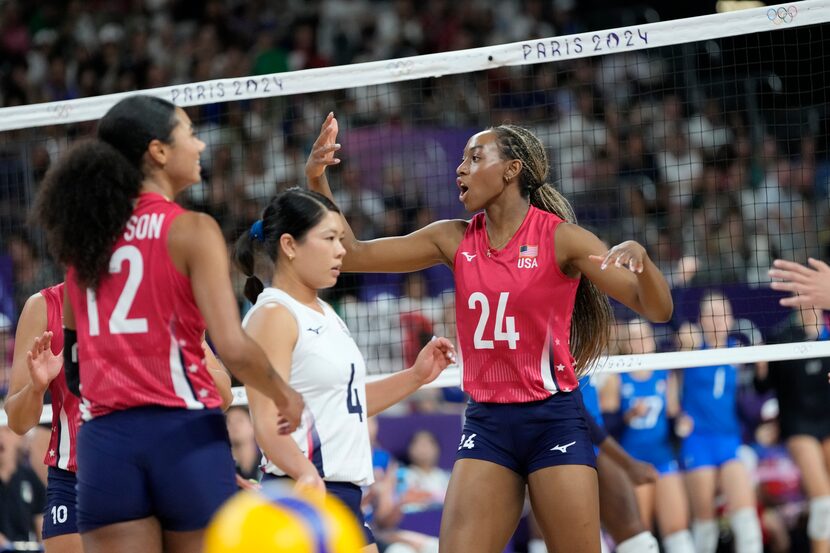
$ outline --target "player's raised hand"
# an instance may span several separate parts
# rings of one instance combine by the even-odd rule
[[[626,268],[634,273],[642,273],[645,266],[645,260],[647,255],[644,247],[635,241],[629,240],[614,246],[604,255],[590,255],[589,258],[600,265],[601,270],[605,270],[610,265],[620,268]]]
[[[27,353],[27,363],[33,388],[36,392],[41,392],[45,391],[49,384],[60,372],[63,362],[63,354],[54,355],[51,350],[51,340],[53,336],[53,332],[47,331],[39,337],[35,339],[32,347]]]
[[[809,267],[791,261],[776,259],[773,264],[773,268],[769,270],[769,276],[775,280],[769,285],[773,290],[790,292],[794,295],[779,300],[780,305],[790,307],[813,306],[823,309],[830,309],[830,267],[825,262],[809,257],[808,262]]]
[[[434,381],[438,376],[448,365],[456,362],[455,348],[449,340],[443,337],[440,338],[434,337],[431,341],[425,345],[419,353],[412,367],[413,372],[423,385]]]
[[[313,145],[306,163],[305,171],[307,179],[317,179],[321,177],[328,166],[339,164],[341,160],[335,156],[336,152],[340,149],[341,145],[336,143],[337,136],[339,129],[338,123],[333,112],[330,112],[323,123],[319,134]]]

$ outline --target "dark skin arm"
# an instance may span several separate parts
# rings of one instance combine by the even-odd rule
[[[243,383],[257,390],[274,402],[285,420],[280,427],[281,432],[292,432],[299,424],[304,405],[300,395],[288,386],[270,364],[264,352],[243,330],[230,279],[230,270],[225,241],[216,222],[206,215],[189,212],[176,218],[171,227],[168,237],[168,250],[174,263],[181,272],[190,278],[196,302],[204,318],[217,351],[230,371]]]

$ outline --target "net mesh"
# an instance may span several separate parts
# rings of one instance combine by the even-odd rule
[[[250,226],[273,193],[303,183],[305,158],[327,112],[334,111],[340,122],[343,164],[328,171],[336,198],[359,238],[398,235],[443,218],[465,218],[454,182],[456,168],[468,136],[493,124],[512,123],[530,128],[547,146],[551,162],[551,180],[573,204],[580,223],[611,245],[628,238],[641,242],[671,282],[676,309],[672,323],[655,327],[657,356],[612,357],[599,364],[613,370],[709,365],[712,360],[743,362],[825,354],[824,344],[809,342],[764,347],[792,313],[778,306],[779,295],[769,290],[767,271],[775,256],[804,262],[808,256],[827,258],[828,188],[827,37],[830,2],[808,2],[380,62],[178,85],[146,91],[185,106],[207,147],[202,158],[203,180],[180,199],[187,206],[214,215],[230,243]],[[40,230],[25,221],[42,175],[74,139],[94,131],[94,121],[123,95],[108,96],[0,109],[0,205],[2,313],[13,321],[27,295],[62,278],[47,258]],[[391,373],[408,365],[424,342],[434,335],[454,336],[453,281],[448,268],[437,267],[408,275],[343,275],[335,288],[324,293],[350,326],[373,374]],[[745,346],[698,356],[675,352],[697,344],[698,304],[707,289],[721,289],[731,301],[733,343]],[[457,383],[459,374],[450,372],[439,384]],[[615,306],[620,321],[634,316],[624,308]],[[236,274],[242,311],[241,278]]]

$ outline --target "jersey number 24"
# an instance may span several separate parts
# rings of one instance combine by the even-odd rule
[[[484,339],[484,334],[489,321],[490,311],[490,306],[487,296],[481,292],[474,292],[469,296],[468,307],[472,310],[476,310],[479,305],[481,312],[475,331],[473,339],[475,349],[494,349],[496,341],[507,341],[510,350],[516,350],[520,335],[515,329],[515,318],[511,316],[505,316],[509,296],[509,292],[500,292],[493,331],[493,340]]]

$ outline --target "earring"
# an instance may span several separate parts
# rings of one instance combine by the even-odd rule
[[[289,255],[288,257],[289,261],[293,261],[295,256],[290,254]]]

